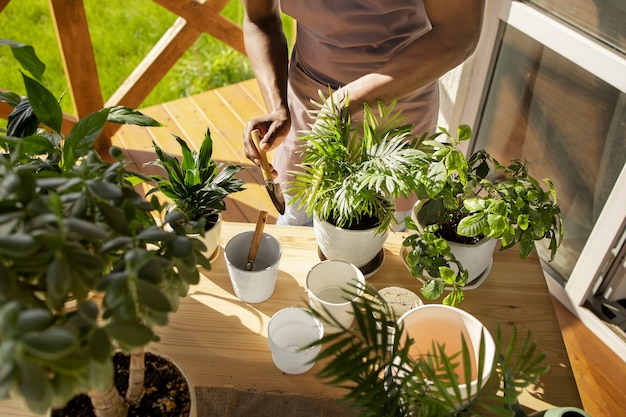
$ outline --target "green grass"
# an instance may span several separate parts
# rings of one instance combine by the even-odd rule
[[[85,7],[95,54],[101,89],[105,101],[113,94],[175,20],[176,16],[150,0],[84,0]],[[139,107],[145,107],[252,78],[253,73],[246,57],[214,38],[203,34],[168,73]],[[8,39],[33,46],[41,60],[47,65],[46,76],[55,95],[60,97],[67,87],[62,61],[47,0],[12,0],[0,15],[0,38]],[[24,94],[22,79],[9,47],[0,47],[0,88]],[[221,14],[240,25],[243,18],[243,9],[239,0],[231,0]],[[75,115],[69,95],[62,100],[62,106],[65,112]],[[286,31],[290,34],[291,22],[286,19]]]

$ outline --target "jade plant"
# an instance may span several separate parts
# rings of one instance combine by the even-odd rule
[[[88,393],[97,416],[125,416],[128,405],[138,402],[143,392],[143,356],[145,346],[159,339],[152,328],[168,324],[168,313],[175,311],[190,286],[199,280],[198,265],[211,268],[201,252],[205,245],[181,232],[164,230],[162,224],[186,218],[180,211],[173,211],[164,218],[165,208],[154,198],[147,202],[133,187],[147,178],[130,169],[122,151],[114,146],[110,150],[111,161],[103,161],[92,146],[107,122],[158,125],[156,121],[135,110],[124,107],[105,108],[79,120],[66,137],[60,133],[62,114],[58,101],[45,85],[44,66],[30,46],[4,41],[9,45],[21,66],[27,97],[8,92],[0,94],[0,99],[13,107],[6,130],[0,137],[0,332],[0,399],[17,393],[33,412],[42,413],[53,407],[61,407],[77,393]],[[130,387],[124,400],[114,385],[113,355],[117,350],[131,355]],[[201,223],[193,224],[200,230]]]
[[[407,247],[406,260],[413,276],[421,276],[425,272],[431,277],[440,279],[428,280],[422,292],[427,299],[438,299],[447,285],[453,289],[443,301],[447,304],[456,305],[463,301],[463,288],[467,280],[467,272],[451,251],[448,242],[474,244],[483,239],[500,239],[502,251],[516,247],[521,258],[526,258],[532,254],[537,240],[548,239],[552,260],[563,238],[563,223],[554,185],[550,179],[543,179],[544,186],[530,174],[527,161],[520,159],[513,160],[507,165],[502,165],[485,150],[477,150],[467,157],[458,146],[472,137],[472,129],[466,125],[460,125],[456,137],[440,126],[432,136],[428,132],[422,136],[422,146],[427,155],[427,163],[416,166],[417,196],[421,201],[414,212],[415,220],[409,218],[405,220],[407,229],[417,231],[408,236],[402,244]]]

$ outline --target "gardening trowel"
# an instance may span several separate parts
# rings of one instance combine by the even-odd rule
[[[254,129],[251,133],[252,140],[259,154],[261,162],[261,168],[265,182],[267,191],[275,207],[280,214],[284,214],[285,208],[285,201],[279,184],[274,182],[269,164],[267,158],[266,153],[260,149],[260,141],[261,139],[259,130]]]

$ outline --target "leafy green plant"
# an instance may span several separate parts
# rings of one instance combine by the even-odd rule
[[[27,98],[11,93],[0,93],[0,99],[14,106],[5,133],[0,138],[0,263],[0,398],[16,392],[23,397],[31,410],[42,414],[51,407],[62,406],[77,393],[89,393],[95,408],[101,408],[100,416],[125,416],[128,405],[114,388],[112,352],[117,349],[131,354],[132,361],[141,365],[131,370],[130,385],[126,398],[129,403],[138,402],[143,392],[143,346],[157,339],[152,327],[166,325],[169,313],[177,310],[180,300],[199,279],[198,265],[211,268],[201,252],[205,245],[178,231],[165,231],[161,225],[186,218],[180,211],[173,211],[163,218],[165,210],[156,198],[146,202],[133,186],[146,177],[130,169],[121,149],[113,147],[110,151],[112,161],[103,161],[91,147],[107,122],[158,125],[156,121],[132,109],[123,107],[105,108],[78,121],[66,138],[60,132],[62,114],[59,103],[45,86],[45,66],[37,57],[32,47],[5,41],[21,65]],[[192,226],[200,230],[200,223]]]
[[[471,139],[472,132],[470,126],[462,125],[457,130],[457,137],[453,137],[445,128],[439,127],[439,131],[431,135],[426,134],[421,138],[429,163],[418,165],[416,194],[424,202],[415,213],[418,225],[411,219],[406,219],[406,228],[418,232],[408,236],[402,244],[410,249],[406,255],[406,262],[414,276],[421,276],[425,270],[431,277],[442,279],[430,282],[422,293],[429,299],[440,298],[446,284],[453,286],[453,291],[443,302],[455,305],[463,300],[462,288],[468,280],[466,271],[450,251],[448,241],[471,244],[486,238],[501,239],[501,251],[517,245],[521,259],[533,254],[535,240],[549,239],[552,260],[563,238],[563,225],[553,183],[548,179],[542,180],[548,189],[544,190],[539,182],[529,174],[527,162],[523,160],[514,160],[507,166],[502,165],[484,150],[475,151],[467,158],[458,147],[462,142]],[[445,135],[445,141],[440,140],[441,135]]]
[[[295,178],[287,192],[293,193],[292,203],[298,200],[309,216],[315,215],[339,227],[353,228],[362,221],[370,220],[379,233],[385,233],[395,221],[395,199],[399,196],[408,196],[414,187],[415,176],[414,169],[424,155],[417,147],[418,143],[411,139],[411,125],[403,124],[400,112],[394,112],[395,102],[388,105],[379,102],[375,110],[364,104],[362,122],[353,121],[348,111],[349,101],[342,108],[334,102],[332,95],[326,98],[320,93],[319,109],[313,112],[316,121],[302,138],[306,143],[303,152],[304,157],[300,171],[294,172]]]
[[[404,324],[397,322],[392,309],[371,285],[367,284],[364,296],[358,299],[356,291],[348,291],[347,298],[356,298],[351,302],[355,316],[355,326],[325,336],[314,344],[322,345],[317,360],[323,360],[324,364],[318,375],[325,383],[346,389],[345,399],[356,411],[359,416],[385,417],[426,416],[479,416],[492,415],[513,417],[519,406],[516,400],[523,388],[529,386],[549,369],[541,364],[545,357],[530,338],[530,333],[524,338],[520,338],[515,327],[509,344],[504,346],[499,326],[495,337],[496,351],[491,374],[483,387],[474,393],[469,383],[468,401],[458,388],[460,379],[457,373],[457,366],[463,368],[465,380],[470,380],[470,353],[467,344],[463,342],[461,352],[447,353],[443,345],[434,342],[430,351],[418,359],[411,358],[409,351],[415,340],[410,337],[389,337],[390,334],[403,335]],[[476,367],[479,380],[487,364],[484,351],[484,339],[481,338],[478,360]],[[324,320],[325,315],[313,308],[313,313]],[[480,379],[477,386],[482,386]]]
[[[213,143],[209,129],[207,129],[199,151],[192,151],[184,140],[173,134],[181,149],[182,156],[180,160],[170,153],[166,152],[155,143],[153,143],[158,159],[147,164],[159,166],[167,173],[167,177],[152,174],[151,178],[157,185],[149,191],[148,195],[159,191],[172,200],[177,208],[193,220],[207,219],[207,227],[211,220],[216,221],[219,213],[226,209],[225,199],[231,194],[243,190],[244,182],[234,176],[246,167],[231,163],[218,165],[212,158]]]
[[[436,234],[439,227],[436,223],[426,227],[417,233],[411,233],[403,240],[403,247],[411,248],[405,255],[405,261],[409,268],[412,276],[419,277],[425,273],[434,278],[427,280],[420,292],[426,299],[433,300],[440,298],[444,292],[446,287],[450,288],[450,292],[442,300],[442,304],[456,306],[462,303],[464,299],[464,293],[463,288],[466,284],[468,279],[468,272],[456,258],[447,241]],[[409,217],[405,222],[407,231],[419,229]]]

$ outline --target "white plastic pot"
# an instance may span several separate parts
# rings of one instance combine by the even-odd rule
[[[359,268],[365,266],[377,256],[382,249],[389,233],[380,234],[376,233],[376,228],[364,230],[352,230],[340,228],[330,223],[315,217],[314,220],[314,230],[318,245],[320,250],[327,260],[341,260],[352,264]]]
[[[414,345],[410,348],[413,355],[425,354],[432,350],[433,342],[440,344],[445,344],[448,356],[461,351],[461,337],[465,338],[469,348],[472,360],[474,377],[471,381],[458,385],[463,401],[456,406],[460,408],[468,403],[484,385],[489,378],[494,363],[495,353],[495,343],[492,336],[486,327],[475,317],[461,309],[445,305],[435,304],[430,304],[413,308],[401,316],[398,321],[404,323],[404,332],[399,336],[401,345],[408,334],[414,341]],[[484,335],[485,351],[483,360],[484,365],[480,387],[478,383],[478,377],[476,373],[479,356],[481,335]],[[454,396],[454,388],[450,387],[447,391]],[[459,373],[463,375],[462,369]],[[459,369],[463,365],[459,364]]]

